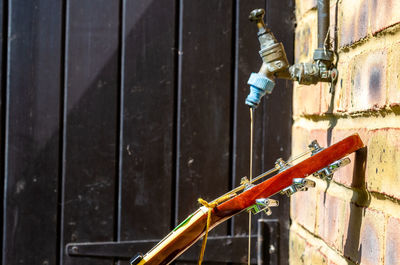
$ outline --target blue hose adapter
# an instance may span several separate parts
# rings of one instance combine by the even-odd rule
[[[264,75],[259,73],[252,73],[247,83],[250,85],[250,92],[246,99],[245,104],[252,108],[256,108],[260,102],[262,97],[267,93],[270,94],[275,86],[275,82]]]

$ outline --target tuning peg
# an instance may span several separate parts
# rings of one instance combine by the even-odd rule
[[[316,141],[318,140],[313,140],[308,146],[308,147],[310,150],[311,151],[311,155],[314,155],[319,152],[323,150],[324,148],[320,146],[318,142]]]
[[[293,178],[293,183],[296,184],[301,185],[306,188],[315,187],[316,185],[317,184],[313,181],[309,179],[303,178],[295,178],[294,180]]]
[[[251,189],[253,187],[254,187],[253,183],[252,185],[249,179],[245,176],[246,177],[242,177],[241,180],[240,184],[244,186],[244,191]]]
[[[281,158],[278,158],[275,163],[275,168],[279,170],[279,172],[281,172],[288,168],[291,165],[289,164]]]
[[[259,198],[261,199],[256,199],[256,204],[258,204],[265,207],[275,207],[279,206],[279,201],[277,200],[266,198]]]
[[[330,181],[332,179],[334,172],[338,170],[341,167],[348,165],[351,161],[348,157],[341,159],[336,161],[324,168],[314,173],[313,175],[322,179]]]
[[[244,177],[242,177],[240,183],[242,185],[246,185],[250,183],[250,182],[246,176]]]
[[[256,214],[262,211],[264,211],[268,216],[272,214],[271,207],[275,207],[279,206],[279,201],[273,199],[265,198],[259,198],[261,199],[256,199],[256,203],[248,208],[247,207],[247,211],[251,211],[254,214]]]
[[[309,188],[315,187],[316,183],[313,181],[309,179],[301,178],[294,178],[292,183],[294,183],[281,191],[281,194],[286,194],[288,197],[292,195],[298,191],[305,191]]]

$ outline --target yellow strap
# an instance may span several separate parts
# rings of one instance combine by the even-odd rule
[[[210,223],[212,210],[219,204],[216,202],[209,203],[201,198],[199,198],[198,201],[199,203],[208,208],[208,213],[206,227],[204,238],[203,238],[201,250],[199,258],[198,265],[201,265],[203,260],[205,250],[208,234]]]
[[[219,205],[217,204],[228,199],[232,197],[232,194],[228,194],[224,196],[210,203],[209,203],[201,198],[198,199],[198,202],[209,209],[208,212],[206,227],[204,238],[203,238],[201,250],[199,258],[198,265],[201,265],[203,260],[206,244],[208,235],[211,218],[212,209]]]

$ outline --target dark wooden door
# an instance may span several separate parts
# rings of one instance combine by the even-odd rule
[[[2,189],[2,264],[101,264],[126,263],[127,252],[145,251],[118,242],[147,240],[147,247],[168,233],[175,225],[198,207],[197,198],[212,199],[238,185],[242,176],[248,176],[249,154],[249,112],[243,101],[248,93],[247,80],[251,72],[258,71],[261,64],[256,28],[247,18],[252,9],[262,7],[267,9],[266,19],[278,39],[284,43],[289,60],[293,62],[293,1],[229,0],[123,0],[117,1],[95,0],[31,0],[4,0],[0,2],[1,92],[0,122]],[[266,98],[256,111],[255,130],[254,175],[273,167],[276,158],[290,156],[292,88],[291,82],[279,81],[272,94]],[[280,221],[280,264],[287,264],[289,216],[289,201],[280,197],[281,204],[270,217]],[[242,236],[247,233],[247,215],[241,215],[218,227],[210,236]],[[85,253],[82,249],[66,250],[67,243],[106,242]],[[257,219],[253,218],[253,233],[257,232]],[[246,257],[247,250],[237,248],[241,256]]]

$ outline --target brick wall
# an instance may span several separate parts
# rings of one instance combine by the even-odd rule
[[[352,163],[335,174],[333,181],[329,183],[313,178],[317,183],[316,188],[293,195],[291,199],[290,264],[400,264],[400,0],[331,0],[331,27],[330,32],[333,46],[338,54],[338,63],[339,77],[334,93],[329,93],[329,85],[325,84],[306,86],[295,84],[293,107],[293,154],[301,153],[312,139],[317,139],[321,145],[327,146],[355,132],[358,132],[368,149],[351,155]],[[296,62],[311,60],[313,51],[317,45],[317,19],[316,0],[296,0],[296,13],[297,21],[295,51]]]

